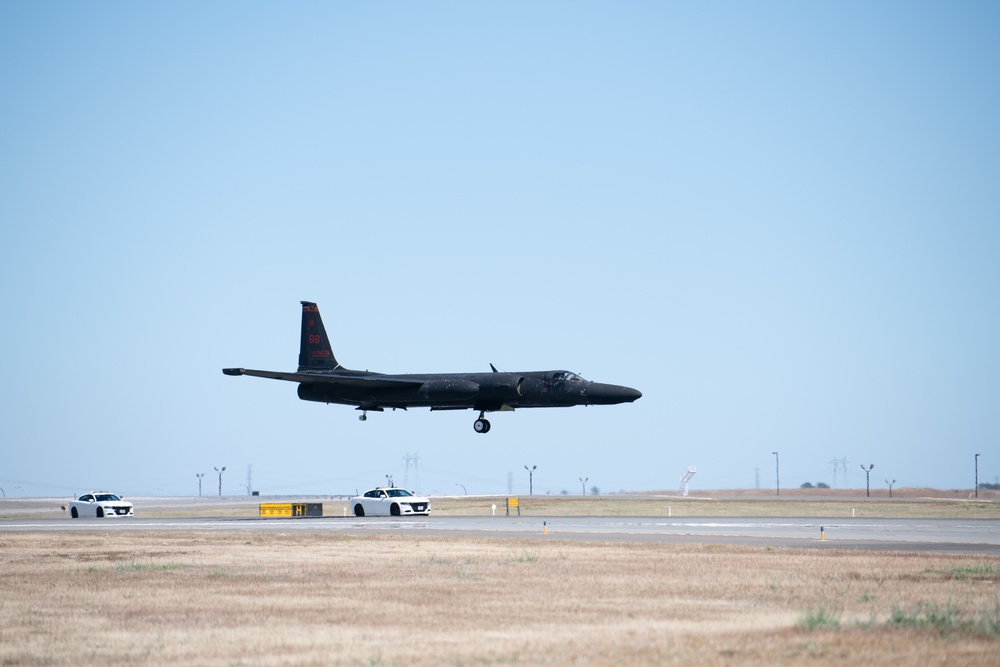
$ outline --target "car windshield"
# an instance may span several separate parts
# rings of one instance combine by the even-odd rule
[[[113,494],[96,494],[96,500],[100,502],[103,501],[110,501],[112,502],[121,500],[117,495]]]
[[[390,497],[410,497],[412,494],[406,490],[400,489],[390,489],[386,491]]]

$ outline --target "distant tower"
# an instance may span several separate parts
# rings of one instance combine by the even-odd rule
[[[755,487],[756,489],[760,489],[760,471],[759,467],[755,467]]]
[[[839,460],[833,459],[836,464],[835,471],[838,466],[843,473],[843,488],[849,488],[847,473],[848,471],[848,462],[846,456]]]
[[[403,488],[410,489],[409,482],[409,471],[411,466],[413,467],[416,481],[413,490],[420,491],[419,460],[419,455],[415,453],[413,454],[406,454],[403,458],[405,467],[404,468],[404,481]]]

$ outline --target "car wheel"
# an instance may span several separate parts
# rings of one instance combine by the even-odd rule
[[[71,509],[71,517],[75,519],[80,517],[77,509],[78,508],[74,507],[72,508]]]
[[[361,504],[357,504],[354,508],[354,512],[355,516],[360,517],[364,517],[365,515],[364,509],[362,505]]]
[[[103,518],[104,516],[104,511],[102,507],[97,507],[96,512],[97,519],[98,518]]]
[[[401,514],[400,507],[397,503],[393,503],[390,509],[390,514],[393,516],[400,516]]]

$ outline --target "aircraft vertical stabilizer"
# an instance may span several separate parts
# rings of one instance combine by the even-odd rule
[[[301,336],[299,363],[298,371],[332,371],[342,368],[334,356],[317,304],[310,302],[302,301],[302,313]]]

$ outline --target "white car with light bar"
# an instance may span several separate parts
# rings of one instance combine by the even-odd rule
[[[427,515],[431,514],[431,503],[428,498],[415,495],[404,489],[392,487],[385,488],[379,487],[351,499],[351,505],[355,516],[361,517],[368,516],[386,516]]]
[[[100,518],[111,517],[134,516],[133,505],[116,494],[105,492],[91,492],[81,496],[76,500],[71,500],[69,507],[71,518],[92,517]]]

